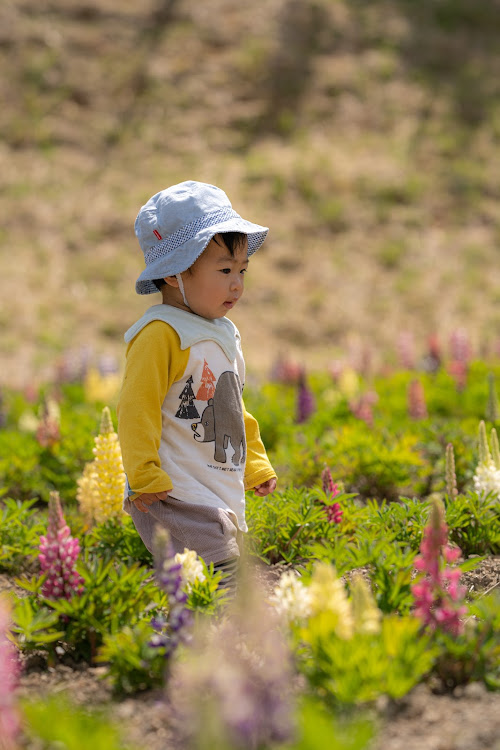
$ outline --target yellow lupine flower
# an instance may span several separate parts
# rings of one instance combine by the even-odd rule
[[[354,626],[351,604],[347,596],[343,582],[338,578],[334,567],[327,563],[319,563],[315,565],[309,588],[309,602],[312,617],[319,616],[323,613],[329,613],[336,616],[335,633],[341,638],[348,639],[353,636]]]
[[[380,633],[382,613],[376,605],[370,587],[360,574],[356,574],[353,578],[351,589],[351,599],[355,630],[360,633]]]
[[[114,431],[109,408],[105,407],[102,414],[100,433],[95,439],[94,460],[86,465],[82,476],[78,481],[77,497],[82,512],[89,521],[101,522],[121,514],[125,483],[125,478],[120,447],[117,435]]]
[[[84,388],[85,400],[88,402],[110,402],[117,396],[121,382],[120,374],[112,373],[102,375],[98,369],[90,367],[87,373],[84,382]]]

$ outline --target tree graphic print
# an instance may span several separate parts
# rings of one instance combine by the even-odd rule
[[[193,389],[192,388],[193,378],[191,375],[186,382],[185,386],[180,395],[179,398],[181,402],[180,406],[175,416],[181,419],[196,419],[200,417],[197,409],[194,404],[195,396]]]
[[[199,400],[207,401],[214,396],[215,390],[216,379],[213,373],[208,366],[208,365],[205,359],[201,379],[201,385],[195,397]]]

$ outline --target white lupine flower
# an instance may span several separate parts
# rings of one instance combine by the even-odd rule
[[[474,488],[479,495],[484,497],[490,493],[492,493],[498,499],[500,499],[500,469],[496,467],[492,460],[488,462],[479,464],[475,472],[473,480],[474,482]]]
[[[283,573],[277,586],[275,587],[274,592],[270,598],[270,602],[276,609],[279,614],[288,622],[305,619],[309,616],[311,611],[309,590],[304,586],[296,574],[292,571],[288,571]]]
[[[195,551],[184,548],[184,553],[177,553],[174,558],[174,562],[182,565],[182,576],[184,584],[189,592],[193,584],[196,580],[205,581],[205,576],[203,572],[203,566]]]

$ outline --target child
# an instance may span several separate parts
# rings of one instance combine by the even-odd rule
[[[147,264],[136,283],[137,294],[161,291],[163,302],[152,307],[124,335],[128,345],[125,373],[118,406],[118,430],[127,482],[124,509],[130,514],[145,545],[151,551],[155,524],[168,528],[175,552],[192,549],[223,573],[225,586],[233,586],[238,561],[240,532],[248,531],[245,520],[245,489],[252,489],[262,497],[274,491],[277,479],[260,438],[257,421],[245,410],[242,399],[245,369],[238,330],[225,315],[242,296],[248,259],[262,244],[269,229],[243,220],[233,209],[225,193],[215,186],[189,180],[154,195],[140,210],[135,223],[135,231]]]

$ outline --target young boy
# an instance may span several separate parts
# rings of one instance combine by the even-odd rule
[[[238,536],[247,530],[245,519],[245,490],[252,489],[262,497],[274,491],[277,479],[260,438],[257,421],[245,410],[242,399],[245,369],[238,330],[225,314],[241,299],[249,257],[261,246],[269,229],[243,220],[233,209],[225,193],[215,186],[189,180],[154,195],[140,210],[135,223],[135,231],[147,264],[136,283],[137,294],[162,293],[162,304],[152,306],[124,335],[128,345],[125,373],[118,406],[118,430],[127,482],[124,509],[130,514],[145,545],[151,551],[155,524],[168,528],[176,553],[189,547],[224,573],[225,585],[233,585],[239,554]]]

